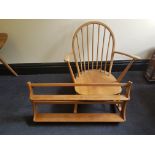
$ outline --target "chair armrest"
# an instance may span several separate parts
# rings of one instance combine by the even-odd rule
[[[71,52],[67,54],[64,59],[65,62],[70,62],[71,57],[73,57],[73,52],[72,54]]]
[[[117,51],[114,51],[114,54],[118,54],[126,56],[130,58],[132,58],[132,60],[130,62],[123,71],[120,75],[117,80],[119,81],[117,82],[121,82],[122,80],[123,79],[130,68],[135,60],[137,60],[142,59],[140,57],[133,55],[132,55],[125,53]]]
[[[137,56],[125,53],[124,52],[114,51],[114,55],[115,53],[118,54],[123,55],[131,58],[135,60],[140,60],[141,58]]]

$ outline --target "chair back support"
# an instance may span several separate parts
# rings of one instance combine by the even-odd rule
[[[98,69],[106,71],[111,73],[111,70],[113,62],[113,54],[115,46],[115,40],[114,35],[110,28],[105,24],[101,22],[94,21],[90,21],[80,26],[76,31],[73,36],[72,43],[72,50],[74,57],[75,62],[78,73],[80,76],[80,73],[87,70]],[[110,61],[110,66],[109,68],[108,61]],[[104,60],[104,64],[103,62]]]

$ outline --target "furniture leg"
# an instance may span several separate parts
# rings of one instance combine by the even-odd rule
[[[18,76],[18,74],[5,62],[1,57],[0,60],[2,63],[2,65],[3,63],[5,67],[10,70],[13,75]]]
[[[126,101],[122,103],[121,115],[124,120],[126,120],[126,110],[127,102]]]
[[[74,113],[77,113],[78,104],[74,104]]]
[[[32,103],[33,111],[33,121],[37,120],[36,119],[37,109],[37,105],[34,103]]]

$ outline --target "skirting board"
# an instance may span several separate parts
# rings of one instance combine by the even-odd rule
[[[69,73],[69,69],[68,68],[67,63],[63,62],[59,62],[57,63],[26,63],[14,64],[10,64],[11,67],[20,75],[40,74],[44,74],[61,73]],[[145,59],[141,60],[135,61],[133,65],[130,70],[133,71],[146,71],[149,62],[150,61]],[[118,60],[114,62],[112,70],[113,72],[118,71],[122,71],[126,66],[129,62],[129,60]],[[0,75],[11,75],[11,74],[1,63],[0,68]],[[71,63],[71,65],[73,69],[74,72],[76,72],[76,68],[75,63]],[[87,63],[86,66],[87,68]]]

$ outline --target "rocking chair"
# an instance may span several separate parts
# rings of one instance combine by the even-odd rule
[[[32,101],[33,105],[34,121],[37,122],[124,122],[126,119],[126,105],[130,98],[130,94],[132,82],[121,83],[124,77],[130,68],[134,61],[140,59],[139,57],[131,55],[121,52],[115,51],[115,41],[114,34],[108,26],[101,22],[92,21],[84,24],[78,28],[75,32],[73,36],[72,43],[72,51],[65,57],[65,61],[67,62],[73,83],[34,83],[28,82],[28,86],[30,91],[30,100]],[[72,114],[65,113],[58,114],[44,113],[42,114],[37,112],[36,107],[37,103],[50,103],[54,104],[61,103],[65,103],[74,104],[74,109]],[[115,105],[118,111],[117,113],[78,113],[78,104],[95,104],[98,102],[104,104],[111,104]],[[34,95],[32,87],[74,87],[76,95]],[[131,58],[130,62],[117,79],[112,73],[111,74],[112,70],[114,57],[116,55],[122,55]],[[73,58],[75,63],[76,69],[76,74],[73,70],[71,64],[71,58]],[[125,93],[121,90],[125,89]]]

